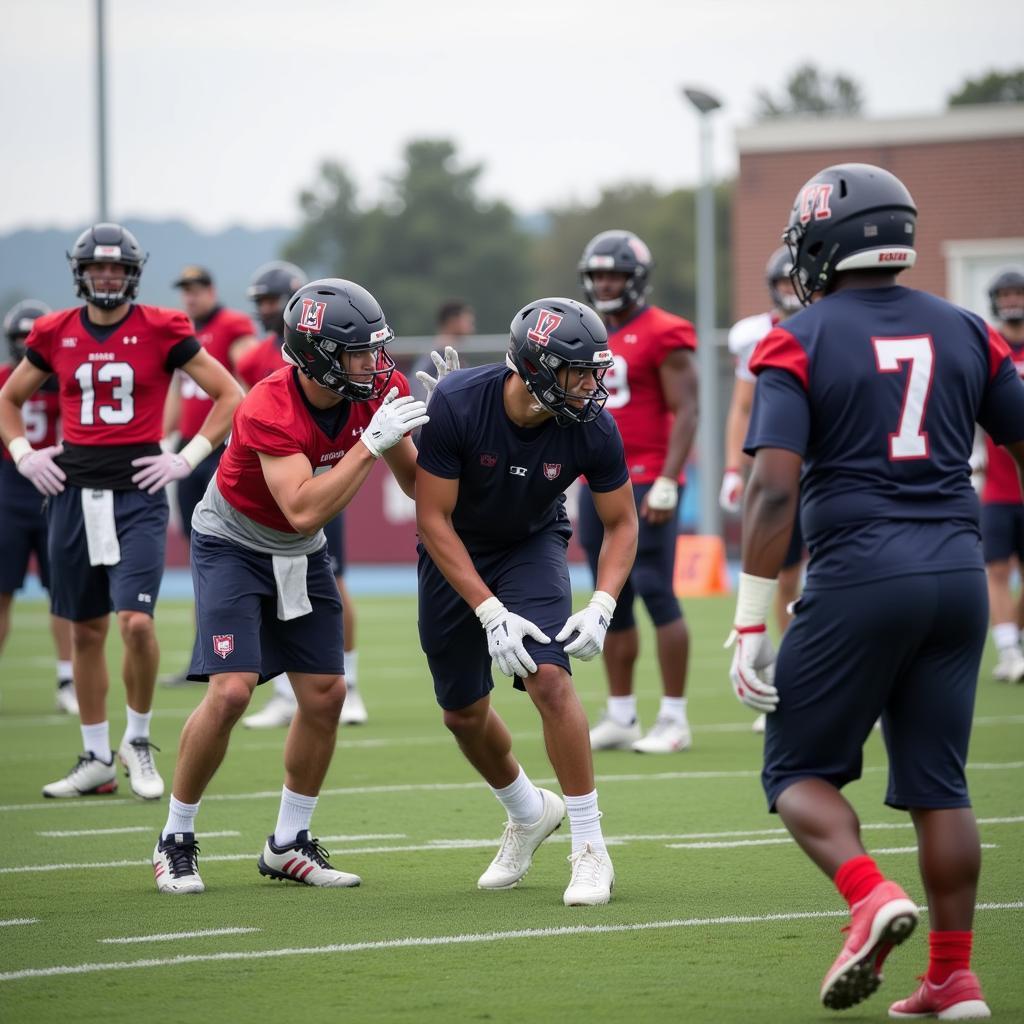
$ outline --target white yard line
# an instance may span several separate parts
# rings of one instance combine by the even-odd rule
[[[27,919],[16,919],[0,920],[0,927],[22,926],[40,923],[40,919],[29,918]]]
[[[99,939],[97,941],[104,944],[135,944],[168,941],[226,935],[246,934],[260,932],[261,929],[254,927],[226,927],[222,928],[127,937],[115,937]]]
[[[666,844],[666,848],[673,849],[702,850],[715,849],[728,849],[775,845],[788,845],[792,843],[792,839],[788,837],[755,839],[715,842],[693,842],[671,843]],[[871,848],[871,854],[886,854],[909,853],[917,852],[917,845],[909,846],[882,848]],[[987,849],[996,849],[999,845],[982,843],[980,848]]]
[[[149,958],[131,961],[75,964],[23,969],[0,973],[0,983],[33,978],[108,972],[210,962],[265,959],[285,957],[385,951],[396,949],[435,947],[538,939],[576,935],[598,935],[695,927],[699,928],[847,917],[845,909],[824,911],[790,912],[761,915],[734,915],[718,917],[678,919],[615,925],[570,925],[557,927],[456,935],[441,935],[346,943],[307,947],[290,947],[251,951],[227,951],[204,954],[188,954],[165,958]],[[977,911],[1024,909],[1024,901],[1006,903],[978,904]]]
[[[133,826],[129,827],[85,830],[39,831],[35,834],[42,837],[55,838],[101,836],[135,833],[151,833],[155,831],[152,826]],[[232,830],[196,833],[198,839],[228,837],[238,837],[242,833]]]
[[[370,834],[354,835],[330,835],[318,837],[318,841],[332,843],[392,839],[407,839],[407,834]]]

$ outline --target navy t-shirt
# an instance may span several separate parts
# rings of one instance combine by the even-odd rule
[[[567,539],[572,532],[564,506],[564,492],[575,479],[584,474],[593,492],[609,492],[628,482],[628,475],[620,433],[609,413],[604,411],[591,423],[561,427],[552,419],[537,427],[523,428],[510,421],[504,409],[503,384],[512,371],[501,365],[490,365],[445,376],[436,389],[429,405],[430,421],[420,431],[418,464],[436,477],[459,480],[459,493],[452,519],[456,531],[470,553],[484,553],[514,545],[544,530],[560,531]]]
[[[845,290],[826,297],[771,331],[756,348],[750,367],[758,377],[745,451],[752,455],[760,448],[782,448],[802,455],[801,524],[811,555],[807,585],[831,587],[914,573],[982,567],[978,500],[970,482],[969,460],[976,421],[1000,444],[1024,440],[1024,390],[1004,341],[974,314],[927,293],[897,287]]]

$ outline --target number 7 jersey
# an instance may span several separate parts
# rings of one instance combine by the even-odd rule
[[[898,575],[982,567],[977,498],[971,485],[969,462],[976,421],[1000,444],[1024,440],[1024,390],[1004,341],[976,315],[924,292],[895,287],[844,290],[825,297],[772,330],[759,344],[749,365],[758,378],[745,450],[751,455],[761,448],[783,448],[802,455],[801,520],[811,553],[808,585],[837,586]]]

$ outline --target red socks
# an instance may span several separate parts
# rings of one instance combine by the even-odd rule
[[[940,985],[946,981],[951,974],[958,970],[969,970],[973,935],[973,931],[930,931],[929,936],[930,955],[927,980],[934,985]]]
[[[840,893],[851,907],[865,898],[876,886],[885,880],[873,859],[865,854],[850,859],[841,865],[833,881]]]

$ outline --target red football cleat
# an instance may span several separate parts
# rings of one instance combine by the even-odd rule
[[[914,994],[893,1004],[889,1009],[889,1018],[906,1019],[936,1018],[942,1020],[977,1020],[991,1018],[991,1012],[985,1001],[978,979],[972,971],[962,969],[953,972],[941,985],[935,985],[923,977],[921,985]]]
[[[885,880],[876,886],[865,898],[852,907],[847,939],[841,951],[822,983],[820,998],[825,1007],[838,1010],[847,1008],[861,1002],[876,991],[882,980],[881,969],[885,958],[892,948],[908,938],[917,924],[918,914],[917,907],[898,884]]]

